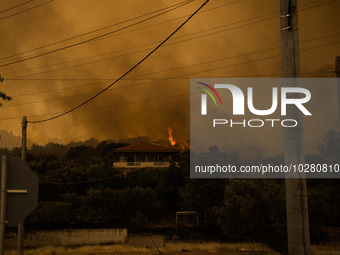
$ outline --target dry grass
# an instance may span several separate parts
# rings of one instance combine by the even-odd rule
[[[230,255],[278,255],[280,254],[270,249],[266,245],[255,243],[227,243],[207,242],[203,243],[197,242],[176,242],[172,243],[166,243],[166,245],[158,248],[162,253],[175,252],[181,252],[182,250],[208,252],[218,252]],[[154,247],[137,247],[125,244],[119,244],[115,245],[96,245],[76,247],[43,247],[35,249],[25,249],[25,255],[100,255],[154,255],[158,254],[158,250]],[[316,246],[312,245],[312,254],[319,255],[323,254],[338,255],[340,254],[340,246],[335,246],[331,247],[327,246]],[[13,250],[6,250],[4,255],[17,255],[16,250],[12,249]]]
[[[313,250],[317,250],[322,251],[320,250],[335,251],[340,251],[340,245],[338,242],[338,244],[329,246],[315,245],[311,245],[311,249]]]
[[[43,247],[35,249],[30,249],[25,251],[25,255],[65,255],[89,255],[102,254],[100,255],[109,254],[129,254],[133,255],[142,254],[153,254],[157,253],[157,249],[151,249],[138,247],[134,247],[126,245],[93,245],[89,246],[85,246],[73,248],[67,247]],[[5,252],[5,255],[15,255],[17,254],[15,250],[10,250]]]
[[[206,243],[194,242],[177,242],[175,243],[166,243],[166,245],[162,247],[158,247],[162,253],[175,252],[180,252],[183,250],[192,251],[215,252],[220,252],[232,255],[244,255],[248,254],[261,255],[280,255],[264,245],[253,243],[239,243],[233,244],[227,243],[205,242]],[[158,250],[154,247],[145,248],[143,247],[136,247],[125,244],[118,244],[116,245],[101,245],[84,246],[75,248],[65,247],[43,247],[35,249],[30,249],[25,251],[25,255],[93,255],[97,254],[102,255],[107,254],[114,255],[112,254],[137,255],[151,255],[158,254]],[[16,250],[7,250],[4,255],[16,255]]]
[[[166,245],[158,248],[163,253],[187,251],[216,252],[224,253],[230,255],[278,255],[280,254],[270,249],[265,245],[257,243],[227,243],[207,242],[203,243],[197,242],[176,242],[172,243],[166,243]],[[35,249],[25,249],[25,255],[104,255],[155,255],[159,253],[156,247],[137,247],[125,244],[117,244],[115,245],[93,245],[77,247],[43,247]],[[340,254],[340,247],[312,246],[312,254]],[[17,255],[16,250],[12,249],[13,250],[6,250],[4,255]]]

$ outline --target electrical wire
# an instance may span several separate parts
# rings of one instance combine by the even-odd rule
[[[131,105],[133,104],[150,102],[176,98],[184,96],[188,96],[192,94],[190,93],[183,93],[185,94],[181,94],[163,97],[157,98],[140,100],[136,101],[122,103],[111,105],[102,106],[86,108],[82,109],[78,109],[77,112],[81,111],[96,110],[105,108],[109,108],[127,105]],[[255,75],[239,76],[241,75],[224,76],[220,78],[246,78],[263,77],[263,76],[267,78],[270,77],[275,77],[279,78],[281,74],[282,73],[277,73],[277,74]],[[44,114],[32,115],[26,116],[31,118],[38,117],[46,116],[55,115],[63,113],[64,112],[55,112],[53,113],[48,113]],[[21,119],[23,117],[19,116],[15,117],[0,119],[0,121],[17,120]],[[262,59],[256,61],[259,61],[264,60],[269,58],[264,58]],[[160,79],[163,80],[167,80],[172,78],[167,78],[165,79]],[[300,73],[303,74],[309,74],[307,73]],[[325,73],[323,72],[318,72],[321,73]],[[201,71],[203,72],[207,71],[205,70],[206,71]],[[239,63],[242,64],[244,63]],[[221,68],[216,68],[219,69]],[[187,75],[189,74],[184,74]],[[184,78],[187,79],[189,78]]]
[[[313,48],[309,48],[312,49],[317,48],[315,47],[311,47]],[[335,44],[333,43],[331,44],[327,44],[330,45]],[[49,100],[45,100],[43,101],[47,101]],[[89,93],[92,94],[94,93]],[[50,99],[53,100],[55,99]],[[308,48],[307,50],[309,50]],[[89,94],[88,92],[87,94]],[[327,36],[326,35],[326,37],[327,37]],[[318,39],[318,38],[317,37],[317,39]],[[41,101],[40,100],[40,102],[41,102]]]
[[[26,77],[34,76],[36,75],[49,73],[57,71],[64,70],[71,68],[83,66],[89,64],[97,63],[103,61],[111,60],[115,58],[134,54],[143,52],[147,50],[151,50],[152,48],[142,50],[133,52],[121,55],[115,56],[94,61],[79,64],[60,68],[31,74],[18,77],[15,77],[18,79]],[[231,28],[226,29],[195,37],[190,38],[183,40],[175,42],[169,43],[164,46],[169,46],[188,41],[208,36],[217,34],[218,33],[224,32],[251,25],[276,18],[276,16],[267,18],[258,21]],[[231,23],[224,25],[193,33],[178,37],[176,39],[184,37],[191,36],[195,34],[211,31],[211,30],[233,25],[256,19],[275,14],[276,12],[261,15],[253,18],[247,19],[240,21]],[[85,59],[99,57],[102,55],[94,56],[80,59],[66,62],[60,63],[53,65],[31,69],[28,69],[20,71],[15,71],[7,74],[9,74],[37,69],[50,67],[52,66],[65,64],[76,61],[80,61]],[[155,42],[146,44],[128,49],[124,49],[108,53],[102,54],[105,55],[123,51],[145,46],[147,45],[151,45],[159,42]],[[324,5],[335,1],[331,1],[321,4]],[[332,36],[337,35],[340,33],[329,35]],[[306,10],[306,8],[301,10],[302,11]],[[314,7],[308,7],[313,8]],[[330,36],[325,36],[328,37]]]
[[[7,72],[6,75],[10,74],[29,71],[39,69],[61,65],[67,64],[72,62],[81,61],[86,59],[95,58],[115,53],[129,50],[159,43],[162,41],[157,41],[155,42],[154,42],[129,48],[127,49],[123,49],[115,51],[97,55],[69,61],[59,63],[51,65],[38,67],[34,68],[16,71]],[[186,15],[181,17],[154,24],[149,26],[144,27],[117,34],[115,35],[121,35],[135,31],[143,29],[173,21],[184,18],[189,16]],[[219,8],[223,7],[240,2],[243,0],[238,0],[233,2],[225,4],[206,10],[200,12],[199,14]],[[133,54],[146,51],[151,49],[153,48],[149,48],[144,50],[123,55],[112,57],[114,58]],[[180,38],[192,35],[191,33],[187,35],[176,37]],[[200,32],[192,33],[194,34],[204,32],[202,31],[198,31]],[[67,67],[64,69],[75,67],[77,66],[72,66],[71,67]],[[108,58],[101,61],[112,59],[113,58]],[[41,73],[35,73],[37,74],[32,74],[34,75],[43,74]],[[96,61],[88,63],[94,63],[99,61]],[[109,37],[104,37],[106,38],[102,38],[100,39],[105,39]],[[63,70],[63,68],[59,69],[56,70]],[[232,24],[228,24],[228,25],[232,25],[233,23]],[[245,21],[240,21],[243,22]],[[17,53],[20,54],[22,53]],[[50,70],[53,71],[55,70]],[[49,72],[51,71],[46,71]]]
[[[102,34],[89,39],[84,40],[80,42],[69,45],[53,50],[38,54],[37,55],[21,59],[0,65],[0,67],[3,67],[12,65],[18,63],[44,56],[64,50],[68,49],[87,43],[106,36],[123,30],[140,24],[160,16],[171,11],[181,7],[187,4],[187,3],[175,7],[171,9],[152,16],[143,20],[136,22],[121,28],[117,29],[113,31]],[[187,2],[190,3],[191,1]]]
[[[192,93],[183,93],[185,94],[181,94],[163,97],[150,99],[146,99],[135,101],[122,103],[111,105],[102,106],[86,108],[82,109],[78,109],[77,112],[80,111],[96,110],[105,108],[109,108],[127,105],[131,105],[133,104],[150,102],[154,101],[158,101],[168,99],[176,98],[189,95]],[[225,76],[221,76],[221,78],[244,78],[265,77],[275,77],[279,78],[281,76],[281,72],[276,74],[257,75],[251,75],[243,76],[239,75]],[[53,115],[60,114],[63,112],[56,112],[52,113],[48,113],[44,114],[26,116],[29,117],[39,117]],[[0,121],[4,121],[17,119],[21,119],[21,116],[17,116],[19,117],[14,117],[10,118],[0,119]],[[260,61],[268,58],[263,58],[256,61]],[[166,78],[164,79],[159,79],[162,80],[167,80],[172,78]],[[303,74],[308,74],[308,72],[306,73],[300,73]],[[207,70],[203,71],[201,72],[206,72]],[[324,73],[322,71],[318,73]],[[187,74],[186,74],[182,76],[189,75]],[[239,63],[242,64],[244,63]],[[216,68],[219,69],[221,68]],[[187,79],[189,78],[184,78]],[[136,85],[131,85],[134,86]]]
[[[96,110],[100,109],[109,108],[127,105],[150,102],[155,101],[160,101],[162,100],[176,98],[190,95],[190,93],[183,93],[185,94],[181,94],[163,97],[158,98],[146,99],[135,101],[122,103],[111,105],[102,106],[86,108],[78,110],[77,111],[77,112],[81,111]],[[257,75],[239,76],[241,75],[225,76],[222,77],[226,78],[235,78],[233,77],[240,78],[244,78],[249,77],[251,78],[264,76],[265,77],[275,77],[279,78],[281,74],[277,73],[278,74]],[[61,114],[63,112],[57,112],[53,113],[49,113],[36,115],[26,116],[29,117],[37,117],[48,116],[52,115]],[[0,121],[4,121],[16,119],[20,119],[22,117],[14,117],[10,118],[0,119]],[[300,73],[303,74],[305,73]]]
[[[75,65],[46,71],[23,76],[19,77],[15,77],[18,79],[25,77],[35,76],[36,75],[48,73],[67,69],[81,66],[89,64],[97,63],[103,61],[110,60],[116,58],[130,55],[143,52],[149,50],[154,49],[152,48],[148,48],[139,51],[111,57],[103,59]],[[169,43],[164,46],[169,46],[188,41],[200,38],[207,36],[214,35],[218,33],[224,32],[232,30],[250,25],[253,25],[257,23],[269,20],[274,18],[276,17],[271,17],[266,19],[265,19],[240,26],[226,29],[219,31],[187,39],[175,42]],[[189,36],[200,33],[227,26],[229,26],[233,25],[237,23],[241,23],[250,20],[248,19],[242,21],[221,26],[220,26],[210,29],[205,30],[178,37],[176,39]],[[28,71],[36,69],[44,68],[46,67],[39,67],[37,68],[20,71],[15,71],[7,74],[11,74],[19,72]],[[69,63],[71,62],[83,60],[87,58],[83,58],[83,59],[74,60],[74,61],[65,62],[57,64],[55,65],[60,65]],[[105,55],[119,52],[124,51],[130,49],[124,49],[122,50],[107,53],[101,55]],[[132,48],[142,47],[147,45],[151,45],[160,42],[154,42],[145,45],[134,47]],[[97,56],[89,57],[88,58],[91,58],[98,57],[98,54]],[[252,19],[257,19],[258,17],[254,18]],[[49,67],[53,66],[54,65],[50,65]]]
[[[0,21],[14,16],[18,15],[27,11],[29,11],[37,8],[50,3],[54,2],[56,0],[49,0],[49,1],[42,3],[32,7],[26,9],[10,15],[0,18]]]
[[[89,64],[97,63],[102,61],[111,60],[118,57],[121,57],[130,55],[143,52],[149,50],[153,49],[152,48],[148,48],[148,49],[138,51],[121,55],[116,56],[103,59],[75,65],[66,67],[58,68],[60,69],[55,69],[33,74],[16,77],[16,79],[20,79],[25,77],[29,77],[41,74],[45,74],[48,73],[67,69],[82,66]],[[200,38],[207,36],[214,35],[218,33],[224,32],[232,30],[250,25],[269,20],[274,18],[275,17],[270,17],[272,18],[269,18],[254,22],[244,25],[227,29],[222,30],[220,31],[214,32],[207,34],[198,36],[175,42],[169,43],[163,47],[169,46],[188,41]],[[190,35],[198,33],[202,33],[200,32],[202,31],[194,33],[190,34]],[[231,24],[229,24],[225,26],[229,26]]]
[[[102,28],[83,34],[69,38],[65,39],[61,41],[50,44],[43,46],[39,47],[35,49],[30,50],[23,52],[10,56],[0,59],[0,61],[4,59],[10,58],[15,56],[23,54],[29,52],[39,49],[47,47],[53,45],[70,40],[81,36],[85,35],[111,27],[117,25],[117,24],[113,24],[115,25],[112,25]],[[230,3],[225,4],[202,11],[201,13],[209,11],[226,6],[232,4],[236,3],[241,1],[242,0],[237,0],[237,1]],[[178,18],[163,22],[155,24],[145,27],[134,30],[133,31],[146,28],[167,22],[172,21],[183,18],[187,17],[188,16],[183,16]],[[318,5],[309,7],[301,10],[301,11],[312,8],[316,7],[330,3],[337,1],[338,0],[333,0]],[[300,7],[316,3],[321,1],[316,1],[302,5],[298,7]],[[262,17],[270,14],[266,14],[258,17]],[[119,24],[124,23],[125,21],[118,23]],[[276,12],[272,12],[274,13],[269,13],[272,14],[278,13]],[[138,18],[144,16],[143,14],[142,16],[136,17]],[[134,19],[136,18],[131,18],[133,19],[127,20],[129,21]],[[105,37],[103,38],[108,38],[106,37]]]
[[[191,67],[199,65],[213,63],[226,60],[240,57],[247,56],[251,54],[261,53],[281,48],[279,47],[276,47],[272,48],[261,50],[256,51],[230,57],[208,61],[201,63],[194,64],[176,68],[150,73],[144,74],[147,75],[153,74],[176,70],[184,68]],[[163,78],[157,78],[153,80],[158,81],[166,79],[178,79],[183,77],[178,76],[180,77],[170,77],[162,79]],[[140,84],[135,84],[128,86],[120,87],[116,87],[116,89],[118,88],[122,89],[127,88],[129,88],[133,86],[142,85],[146,83],[142,83]],[[19,104],[7,106],[3,106],[2,108],[12,107],[17,106],[31,104],[29,103],[21,103],[23,104]],[[71,97],[93,94],[96,92],[90,92],[92,93],[87,93],[79,94],[72,96],[68,96]],[[30,103],[34,103],[45,102],[50,100],[52,99],[48,99],[46,100],[36,101]],[[61,97],[59,98],[55,98],[51,100],[68,98],[69,97]],[[51,90],[53,91],[48,91],[50,92],[61,91],[59,90]],[[141,77],[139,76],[135,76],[131,79]],[[94,83],[96,84],[91,84],[91,86],[94,85],[101,84],[99,83]],[[76,87],[81,87],[88,86],[90,85],[86,85],[82,86],[78,86]],[[186,76],[191,74],[185,74]],[[145,76],[143,75],[142,75],[140,76]],[[143,79],[148,79],[146,78],[145,78]],[[63,89],[62,89],[60,90],[65,90]]]
[[[274,47],[266,49],[256,51],[242,54],[240,55],[214,60],[196,64],[188,65],[187,66],[174,68],[161,71],[158,71],[144,74],[131,77],[132,78],[139,78],[144,76],[157,74],[159,73],[177,70],[183,68],[197,66],[197,65],[213,63],[221,61],[228,59],[239,57],[243,57],[251,54],[262,53],[267,52],[265,51],[277,50],[281,48],[280,46],[276,46],[278,47]],[[308,42],[317,40],[340,34],[340,33],[339,33],[331,35],[319,37],[317,38],[306,40],[301,42],[301,44]],[[313,48],[307,48],[309,49],[305,49],[299,50],[302,52]],[[316,46],[319,47],[330,46],[327,43],[326,45]],[[336,43],[331,43],[331,45],[336,44],[339,42],[334,42]]]
[[[188,22],[191,18],[205,6],[210,0],[207,0],[194,12],[173,32],[155,48],[143,58],[136,64],[126,72],[119,78],[108,86],[87,100],[75,107],[63,113],[50,118],[45,119],[36,121],[28,121],[28,123],[39,123],[49,121],[63,116],[70,113],[88,103],[106,91],[122,79],[136,68],[142,63],[165,43],[175,34]]]
[[[9,8],[2,11],[0,11],[0,15],[1,14],[8,11],[16,8],[26,4],[30,2],[34,1],[36,0],[30,0],[28,1],[27,1],[23,3],[17,5]]]
[[[239,55],[225,58],[216,60],[209,61],[205,62],[177,68],[171,69],[166,71],[171,71],[183,68],[195,66],[199,65],[212,63],[229,59],[241,57],[246,56],[251,54],[260,53],[277,49],[279,49],[279,47],[274,47],[276,48],[271,48],[257,51]],[[3,106],[2,108],[14,107],[24,105],[35,103],[39,103],[53,100],[64,99],[77,96],[82,96],[92,94],[96,93],[95,92],[91,92],[89,93],[85,93],[74,95],[69,96],[43,100],[26,103],[19,104],[7,106]],[[119,87],[115,88],[123,89],[124,88],[129,88],[133,86],[142,85],[146,83],[141,83],[139,84],[134,84],[129,86]],[[172,77],[163,79],[159,79],[159,78],[154,81],[157,81],[171,79],[177,79],[182,77],[180,76],[176,76],[178,77]],[[158,71],[160,72],[149,73],[145,75],[148,75],[157,73],[166,72],[164,71]],[[185,76],[192,75],[190,74],[185,74]],[[233,66],[235,65],[229,65],[231,66],[227,66],[228,67]],[[226,68],[226,66],[225,66],[222,68]],[[140,76],[135,76],[138,77]]]
[[[28,53],[34,51],[42,49],[51,46],[59,44],[65,42],[84,36],[100,31],[116,26],[135,20],[152,14],[171,8],[177,6],[182,6],[186,4],[195,1],[193,0],[186,0],[186,1],[176,4],[154,11],[145,14],[132,18],[107,26],[97,29],[78,35],[52,43],[45,45],[29,50],[22,52],[9,56],[0,59],[0,61],[1,61]]]
[[[336,74],[336,71],[333,69],[329,68],[327,69],[320,70],[316,71],[307,72],[299,73],[302,74],[321,74],[332,73]]]
[[[113,36],[117,36],[136,31],[148,28],[162,24],[163,24],[174,21],[184,18],[188,17],[190,15],[187,15],[176,18],[161,22],[135,29],[127,31],[128,32],[123,32],[112,35],[101,37],[103,38],[96,39],[93,41],[99,41],[97,40],[105,39],[109,38]],[[234,4],[243,1],[241,0],[236,0],[236,1],[229,3],[225,4],[205,10],[199,13],[200,14],[209,11],[219,8]],[[3,62],[4,59],[13,57],[17,55],[21,55],[23,53],[19,53],[15,55],[14,55],[1,59],[0,58],[0,62]],[[78,60],[75,60],[66,62],[67,63],[75,61],[79,61]],[[106,54],[102,54],[102,55],[111,54],[109,53],[104,53]],[[70,39],[66,39],[62,41],[66,41]],[[82,58],[85,59],[90,58],[92,57],[88,57],[86,58]],[[158,43],[160,42],[156,42],[154,43]],[[62,64],[64,63],[60,63],[58,64]],[[51,44],[52,45],[56,43]],[[146,44],[149,45],[151,44]],[[34,56],[36,55],[31,55]],[[191,0],[193,1],[195,0]]]
[[[282,55],[280,54],[279,54],[267,57],[253,60],[254,61],[249,61],[220,67],[208,70],[198,71],[200,72],[188,73],[183,75],[167,78],[160,78],[153,80],[156,81],[184,78],[187,76],[206,72],[215,71],[220,69],[224,69],[229,67],[233,67],[246,64],[273,58],[279,57]],[[142,75],[141,76],[147,75],[169,71],[177,70],[182,68],[195,66],[210,63],[212,63],[232,58],[235,58],[245,56],[250,54],[261,53],[268,51],[279,49],[281,47],[273,47],[275,48],[266,49],[254,52],[244,54],[236,56],[225,58],[217,60],[214,60],[202,63],[195,64],[183,67],[174,68],[168,70],[155,72]],[[89,93],[85,93],[68,96],[42,100],[38,101],[35,101],[27,103],[16,104],[14,105],[4,106],[1,108],[7,108],[20,106],[25,105],[45,102],[76,97],[88,95],[92,95],[97,92],[87,92]],[[334,42],[336,43],[331,43],[317,46],[300,50],[302,52],[310,50],[317,48],[324,47],[340,43],[338,42]],[[122,89],[129,88],[133,86],[143,85],[150,82],[146,82],[144,83],[135,84],[128,86],[120,87],[116,87],[117,90],[117,88]],[[84,86],[80,86],[78,87],[82,87]],[[135,76],[138,77],[140,76]],[[89,85],[84,85],[87,86]]]

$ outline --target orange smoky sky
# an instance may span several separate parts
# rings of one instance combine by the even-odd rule
[[[0,110],[0,129],[9,131],[16,135],[20,134],[22,116],[27,116],[29,121],[36,121],[52,117],[69,110],[85,101],[113,82],[135,65],[189,17],[205,0],[186,1],[172,0],[131,0],[127,1],[119,0],[36,0],[32,1],[14,0],[2,2],[0,13],[0,30],[2,34],[0,44],[0,74],[6,78],[0,85],[0,90],[13,97],[12,101],[4,103]],[[109,89],[95,99],[76,110],[57,119],[41,123],[28,124],[28,136],[31,141],[42,144],[55,141],[66,142],[73,140],[83,140],[93,137],[99,140],[111,139],[115,140],[137,136],[147,136],[154,140],[168,138],[168,127],[172,128],[174,138],[179,142],[189,139],[190,116],[189,111],[190,95],[189,86],[191,77],[280,77],[281,68],[279,0],[211,0],[169,40],[139,66]],[[299,27],[301,67],[301,77],[335,77],[334,68],[335,56],[340,55],[340,21],[338,13],[340,1],[321,1],[299,0]]]

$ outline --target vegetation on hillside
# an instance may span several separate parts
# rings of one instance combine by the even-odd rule
[[[26,219],[26,228],[32,229],[80,228],[89,227],[126,227],[149,231],[155,226],[174,226],[175,212],[181,210],[193,210],[199,212],[207,212],[208,222],[206,233],[215,233],[209,237],[232,241],[254,240],[264,242],[277,249],[284,249],[286,234],[286,226],[284,180],[280,179],[189,179],[189,150],[181,152],[179,166],[173,164],[168,168],[135,169],[126,173],[113,168],[114,150],[127,144],[109,141],[97,142],[89,140],[83,143],[73,143],[74,146],[51,143],[44,146],[33,145],[28,152],[27,159],[30,166],[40,177],[39,198],[39,207]],[[340,188],[338,179],[308,179],[309,210],[311,237],[313,243],[321,243],[327,241],[327,227],[332,226],[340,227]],[[306,162],[316,162],[339,163],[340,147],[340,132],[329,131],[321,142],[319,155],[306,155]],[[263,160],[263,162],[282,163],[283,156]],[[19,148],[13,148],[12,153],[20,154]]]

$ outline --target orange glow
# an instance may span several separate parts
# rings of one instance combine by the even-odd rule
[[[183,151],[189,149],[190,149],[190,145],[185,141],[182,142],[184,143],[180,143],[176,142],[176,141],[172,135],[172,131],[173,131],[169,126],[168,129],[168,137],[169,135],[168,141],[171,146],[175,146],[175,144],[177,148],[179,148]]]
[[[168,128],[168,132],[169,138],[168,140],[172,147],[173,146],[177,143],[176,142],[173,137],[172,134],[172,130],[169,126]]]
[[[187,149],[190,149],[190,145],[185,141],[183,143],[179,145],[180,149],[183,151]]]

